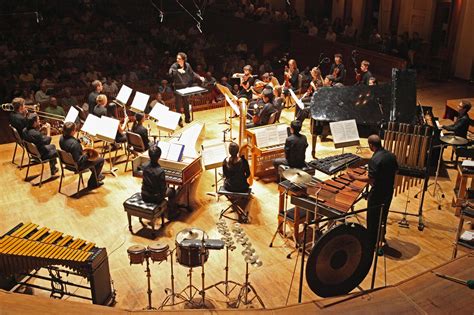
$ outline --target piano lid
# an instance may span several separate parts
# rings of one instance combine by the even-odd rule
[[[375,86],[367,86],[363,85],[353,86],[331,87],[322,87],[313,95],[310,105],[312,118],[319,121],[337,121],[354,119],[360,124],[378,124],[382,118],[389,122],[391,106],[391,84],[383,84]]]

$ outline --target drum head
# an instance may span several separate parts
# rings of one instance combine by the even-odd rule
[[[138,254],[143,253],[147,250],[146,249],[144,246],[140,245],[133,245],[127,249],[127,252],[130,254]]]
[[[156,243],[148,246],[148,250],[152,251],[153,252],[163,252],[168,250],[169,248],[170,247],[166,244]]]
[[[367,230],[359,224],[351,223],[337,226],[322,236],[313,248],[309,256],[306,267],[306,279],[309,286],[314,293],[322,297],[328,297],[340,295],[348,293],[360,284],[367,274],[371,266],[372,258],[372,254],[369,248]]]
[[[179,232],[176,237],[176,243],[179,244],[184,240],[195,240],[208,239],[208,237],[206,233],[202,230],[198,228],[188,228]]]

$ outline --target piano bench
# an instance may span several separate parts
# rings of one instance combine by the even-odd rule
[[[134,194],[130,197],[123,203],[124,209],[127,213],[129,228],[130,232],[134,235],[132,228],[131,221],[131,217],[134,216],[138,217],[141,223],[143,224],[142,219],[150,220],[151,228],[152,226],[152,234],[155,238],[155,223],[156,219],[161,217],[162,225],[163,227],[164,223],[164,218],[165,212],[167,208],[167,200],[163,200],[160,204],[150,203],[144,202],[140,192]]]
[[[251,188],[249,188],[247,192],[235,192],[227,191],[222,185],[217,192],[218,197],[224,196],[232,203],[228,207],[220,212],[219,220],[220,218],[225,217],[232,220],[237,220],[233,218],[226,215],[227,212],[232,209],[236,211],[238,215],[238,222],[242,217],[242,222],[248,222],[249,217],[247,211],[240,206],[239,203],[244,200],[248,200],[251,196]]]

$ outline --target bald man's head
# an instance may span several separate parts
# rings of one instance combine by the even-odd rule
[[[381,148],[382,148],[381,140],[379,136],[375,134],[368,136],[368,143],[372,150],[372,147],[375,149],[371,151],[375,151]]]

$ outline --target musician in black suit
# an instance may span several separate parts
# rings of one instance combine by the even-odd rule
[[[346,73],[344,64],[342,62],[342,55],[338,53],[334,55],[334,62],[331,66],[329,74],[334,76],[334,83],[344,83],[345,75]]]
[[[246,125],[246,128],[254,128],[252,127],[267,125],[269,122],[270,116],[275,112],[276,112],[275,106],[273,104],[273,90],[268,88],[265,88],[262,94],[262,100],[264,104],[262,108],[255,111],[254,111],[256,118],[253,122]]]
[[[290,131],[291,135],[287,137],[284,148],[285,152],[285,158],[278,158],[274,159],[273,163],[274,167],[278,170],[279,166],[282,165],[288,166],[291,168],[302,168],[306,166],[305,159],[306,149],[308,146],[308,144],[306,136],[300,133],[302,127],[302,123],[297,120],[293,120],[290,125]]]
[[[369,70],[370,63],[366,60],[363,60],[361,63],[360,69],[358,73],[356,75],[356,85],[361,85],[361,84],[365,85],[369,85],[369,81],[373,76]]]
[[[20,136],[21,137],[23,137],[23,129],[25,129],[27,125],[27,119],[26,117],[27,111],[25,107],[25,101],[23,98],[17,97],[19,98],[14,98],[12,102],[13,108],[13,112],[10,113],[9,117],[9,121],[10,125],[16,129]]]
[[[56,167],[57,159],[56,161],[57,153],[55,145],[51,143],[52,138],[43,134],[39,131],[40,127],[39,117],[36,113],[28,114],[27,121],[27,127],[23,131],[23,139],[34,144],[38,150],[41,155],[41,159],[46,160],[50,159],[50,163],[51,175],[55,174],[58,170]]]
[[[247,181],[250,175],[250,171],[248,162],[243,156],[239,157],[239,147],[237,143],[231,142],[229,145],[229,152],[230,156],[226,158],[223,162],[223,172],[225,180],[224,181],[224,186],[225,190],[233,192],[247,192],[249,188],[249,185]]]
[[[150,141],[148,137],[148,130],[143,125],[144,119],[145,121],[145,117],[142,113],[137,113],[135,116],[135,121],[132,127],[132,132],[137,133],[142,139],[146,150],[148,150],[150,145],[149,146]]]
[[[159,164],[159,160],[161,156],[161,150],[157,145],[152,145],[148,151],[150,159],[150,162],[143,166],[143,178],[141,190],[142,199],[146,202],[159,204],[168,196],[168,218],[172,217],[176,214],[175,209],[175,199],[176,193],[174,189],[169,187],[166,182],[165,171]]]
[[[184,52],[179,52],[176,57],[176,61],[169,69],[169,74],[172,79],[175,92],[175,107],[177,112],[181,112],[184,108],[185,120],[186,124],[191,122],[191,118],[189,110],[189,100],[187,96],[182,96],[176,92],[176,90],[188,87],[192,85],[194,78],[200,79],[204,83],[204,78],[195,73],[190,65],[187,61],[187,56]],[[180,120],[180,126],[182,123]]]
[[[381,223],[382,225],[382,231],[381,240],[385,241],[386,223],[389,210],[393,194],[395,177],[398,167],[396,156],[382,147],[381,140],[378,135],[371,135],[368,139],[369,148],[374,153],[369,162],[368,176],[366,175],[363,176],[348,172],[348,176],[352,179],[368,182],[372,186],[368,198],[367,205],[368,209],[367,216],[367,228],[369,235],[369,244],[373,250],[376,244],[380,217],[382,215]],[[382,213],[380,207],[383,206]]]
[[[467,135],[471,120],[468,113],[472,106],[470,102],[466,100],[462,100],[460,106],[461,104],[461,110],[460,108],[459,114],[454,124],[449,125],[445,126],[441,126],[443,129],[454,132],[455,135],[460,137],[467,138]]]
[[[78,139],[75,136],[77,131],[76,128],[76,124],[72,122],[66,122],[63,127],[63,134],[60,139],[59,143],[62,150],[71,154],[74,161],[77,163],[79,170],[90,169],[91,173],[90,177],[88,181],[88,188],[91,189],[96,188],[103,185],[104,176],[101,172],[104,164],[104,160],[101,156],[94,160],[89,160],[87,154],[84,153],[82,146]]]

